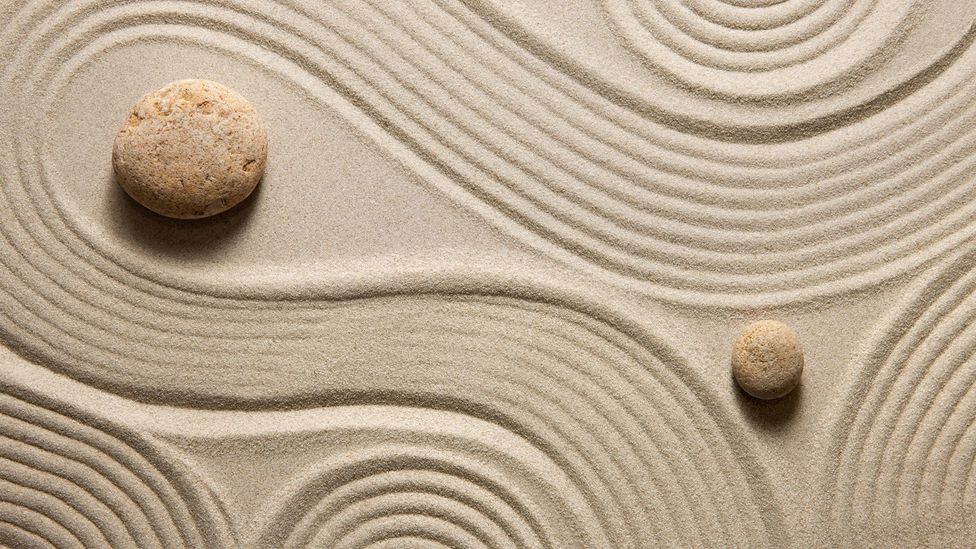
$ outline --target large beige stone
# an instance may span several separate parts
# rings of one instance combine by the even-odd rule
[[[253,106],[237,92],[216,82],[204,80],[182,80],[171,83],[159,90],[145,95],[136,103],[115,140],[113,151],[113,166],[118,183],[136,201],[157,213],[174,218],[200,218],[223,212],[245,199],[254,189],[264,173],[267,153],[267,136],[263,123]]]
[[[799,384],[804,364],[803,352],[797,335],[791,328],[777,321],[764,320],[752,324],[743,330],[735,344],[732,361],[733,374],[740,387],[749,394],[759,399],[773,399],[782,397],[789,393]]]

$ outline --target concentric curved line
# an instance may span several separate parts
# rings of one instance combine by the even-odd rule
[[[794,24],[801,21],[810,14],[822,9],[831,3],[820,0],[805,0],[801,2],[781,2],[765,7],[747,7],[731,5],[720,0],[686,0],[683,6],[702,19],[729,29],[748,30],[764,30],[781,27],[788,24]]]
[[[20,528],[38,533],[38,537],[57,547],[83,547],[106,542],[103,535],[91,535],[99,533],[97,527],[86,519],[78,521],[76,511],[62,501],[47,493],[3,480],[0,484],[5,488],[4,516],[10,523],[16,523]]]
[[[880,327],[857,362],[860,368],[846,392],[829,433],[834,442],[827,455],[836,456],[828,462],[829,484],[824,492],[835,496],[829,499],[830,519],[839,543],[858,543],[879,535],[891,540],[910,531],[936,526],[938,530],[928,534],[934,542],[950,544],[972,538],[976,504],[972,497],[976,478],[971,471],[976,455],[976,330],[976,300],[976,253],[970,250],[954,254],[919,282]]]
[[[563,465],[539,454],[533,439],[521,439],[477,418],[436,411],[389,406],[361,405],[362,411],[355,413],[356,425],[344,428],[358,434],[341,437],[360,449],[341,451],[307,471],[277,495],[264,521],[270,528],[254,543],[297,548],[310,545],[342,546],[341,542],[369,521],[407,513],[448,522],[489,546],[535,547],[602,546],[638,547],[657,537],[627,537],[619,528],[635,528],[627,523],[604,523],[610,499],[595,499],[589,492],[591,488],[576,468]],[[442,505],[431,507],[432,493]],[[398,536],[420,532],[397,531]],[[374,417],[396,418],[395,422]]]
[[[420,536],[401,536],[391,535],[391,537],[376,541],[371,547],[375,549],[448,549],[450,547],[436,540]]]
[[[323,539],[332,539],[343,540],[354,536],[356,530],[360,530],[371,521],[392,517],[407,515],[419,516],[445,522],[456,526],[475,542],[471,545],[519,547],[505,537],[505,533],[495,525],[484,520],[475,509],[470,508],[452,499],[421,492],[391,494],[357,502],[343,510],[342,515],[336,517],[319,529],[319,535],[314,542],[315,546],[340,546],[343,542],[326,545]],[[329,538],[322,538],[324,533]],[[396,535],[404,535],[401,531]]]
[[[707,21],[691,16],[682,5],[672,1],[649,3],[638,0],[628,0],[626,12],[642,28],[633,30],[633,23],[619,21],[618,28],[631,39],[631,48],[642,53],[647,51],[634,41],[656,40],[691,63],[712,68],[756,73],[794,66],[827,54],[850,36],[878,6],[876,1],[854,3],[841,1],[826,3],[804,19],[795,19],[788,24],[768,30],[742,30],[710,25]],[[613,7],[607,6],[608,13],[621,13],[625,4],[618,3]]]
[[[336,547],[367,547],[378,541],[382,541],[391,537],[410,536],[421,534],[434,539],[450,547],[488,548],[490,546],[479,543],[477,539],[449,522],[436,518],[419,515],[403,514],[377,518],[357,526],[356,530],[340,542]]]
[[[0,397],[0,486],[4,495],[0,504],[19,510],[6,516],[6,522],[17,521],[17,527],[30,529],[35,536],[55,546],[170,547],[230,547],[236,545],[221,513],[201,490],[197,480],[179,464],[158,462],[164,457],[144,441],[130,438],[134,447],[116,436],[134,437],[131,432],[126,434],[98,421],[87,425],[76,412],[70,418],[56,410],[37,403],[37,396],[4,380]]]
[[[683,280],[687,280],[685,275],[688,271],[689,265],[682,270],[674,271],[667,279],[667,284],[677,284]],[[727,276],[712,276],[701,281],[705,287],[712,287],[717,283],[716,280],[726,279],[730,278]],[[602,233],[593,235],[600,239],[611,239],[619,241],[621,235],[613,235],[610,233]],[[675,259],[667,254],[674,254],[678,249],[674,248],[672,244],[668,250],[668,246],[666,243],[663,248],[669,251],[661,258],[663,264],[666,259]],[[874,242],[877,237],[875,234],[869,234],[860,238],[862,242]],[[643,245],[640,247],[641,251],[640,254],[645,254],[654,249],[661,249],[660,243],[655,247],[649,248]],[[829,269],[824,268],[811,270],[811,276],[817,277],[822,276],[818,273],[823,273]],[[558,196],[550,193],[546,198],[535,202],[536,206],[541,203],[546,202],[553,198]],[[917,241],[908,243],[903,249],[915,249],[919,248]],[[785,256],[782,262],[785,265],[795,261],[796,257]],[[788,280],[795,281],[796,279],[795,273],[790,273],[784,277],[783,281]],[[579,226],[579,219],[575,220],[569,220],[567,226],[572,227],[575,225]],[[705,260],[707,256],[700,254],[697,257],[694,255],[688,257],[696,259],[694,260]],[[614,254],[609,257],[617,257],[616,261],[627,261],[625,257],[621,257],[620,254]],[[816,250],[811,250],[808,257],[814,257],[830,254],[812,253]],[[756,244],[760,246],[768,246],[768,243],[763,241],[762,239],[757,239]],[[580,204],[583,204],[589,206],[595,203],[592,199],[588,199]],[[717,257],[712,258],[708,258],[707,261],[712,264],[717,260],[722,261]],[[883,219],[879,216],[874,216],[869,219]],[[737,241],[742,242],[741,235],[735,235],[739,240]],[[844,269],[833,269],[836,271],[846,272]],[[604,245],[604,249],[601,253],[609,252],[611,250],[606,250]],[[639,273],[644,277],[648,273]],[[547,231],[552,229],[546,228],[542,229]],[[938,250],[938,248],[933,247],[932,250]],[[590,216],[591,219],[597,219]],[[955,219],[961,219],[959,216]],[[945,230],[940,232],[944,234]],[[850,274],[846,276],[850,278]],[[748,276],[745,280],[749,280]],[[583,225],[587,225],[588,222]],[[684,230],[679,228],[676,226],[680,230]],[[640,271],[634,273],[636,274]]]
[[[377,474],[348,483],[330,493],[305,514],[304,525],[295,529],[311,534],[315,532],[333,533],[334,526],[322,520],[333,514],[343,513],[348,517],[343,522],[348,525],[367,512],[381,516],[400,510],[417,512],[430,505],[441,513],[450,514],[459,509],[468,523],[477,524],[476,529],[480,531],[479,539],[485,542],[493,540],[501,547],[539,547],[544,545],[535,529],[540,528],[525,519],[529,514],[528,510],[510,508],[508,502],[482,486],[445,473],[402,468],[383,474]],[[298,541],[298,545],[309,545],[306,537]],[[401,494],[406,496],[406,506],[401,499]],[[553,545],[551,537],[545,544]]]
[[[202,310],[198,313],[194,313],[194,317],[203,319],[208,313],[206,310]],[[180,338],[180,345],[185,346],[188,341],[184,338]],[[77,292],[78,295],[84,295],[84,292]],[[84,279],[89,277],[79,276],[78,278]],[[99,334],[101,336],[105,336],[108,332]],[[119,328],[115,325],[112,330],[116,330]],[[205,345],[209,346],[212,343],[208,341]],[[189,350],[197,350],[191,347],[190,346]],[[128,352],[132,352],[131,348]],[[173,346],[174,349],[177,346]],[[139,349],[136,346],[135,349]],[[79,315],[80,318],[84,318],[82,317]],[[181,313],[184,311],[180,311]],[[83,273],[78,273],[81,274]],[[141,304],[144,305],[146,304]]]
[[[183,2],[113,4],[103,13],[88,12],[84,2],[36,21],[43,37],[17,50],[3,83],[15,102],[41,91],[43,113],[52,113],[73,73],[101,51],[150,36],[175,36],[187,43],[219,42],[246,59],[260,42],[281,57],[287,75],[356,121],[439,188],[490,219],[505,211],[510,232],[582,271],[600,273],[606,280],[670,299],[738,306],[759,299],[782,302],[854,289],[919,267],[971,240],[972,192],[969,121],[973,90],[966,82],[969,45],[963,44],[922,83],[933,86],[912,105],[853,130],[843,140],[883,131],[881,121],[901,130],[882,144],[864,145],[835,161],[823,152],[799,155],[825,171],[856,173],[859,177],[826,179],[832,190],[825,198],[818,169],[793,176],[795,185],[775,188],[775,201],[762,202],[775,174],[756,159],[769,149],[748,145],[716,144],[714,173],[735,173],[736,184],[710,183],[702,199],[692,153],[710,145],[689,132],[672,149],[662,145],[681,125],[656,126],[614,107],[559,76],[459,8],[417,6],[400,13],[378,3],[342,4],[322,12],[283,9],[272,17],[262,4],[216,9]],[[351,326],[394,325],[399,317],[377,310],[399,302],[398,315],[412,310],[403,297],[416,292],[463,317],[498,305],[493,298],[443,296],[454,293],[512,295],[574,309],[599,310],[601,321],[618,318],[569,291],[558,297],[502,276],[474,284],[461,269],[425,283],[420,268],[398,284],[382,273],[367,281],[329,277],[309,288],[210,287],[170,278],[98,244],[58,199],[53,153],[26,141],[2,153],[3,199],[14,214],[3,222],[4,334],[26,353],[95,385],[140,398],[175,363],[197,366],[196,377],[219,355],[215,371],[233,380],[216,405],[248,407],[341,398],[341,389],[299,389],[295,378],[285,378],[270,399],[261,401],[243,375],[299,358],[293,369],[309,366],[355,393],[356,384],[329,368],[366,359],[328,347],[324,333],[354,340]],[[570,369],[570,380],[555,389],[573,399],[588,399],[590,414],[576,421],[577,433],[546,430],[545,421],[523,416],[510,422],[525,433],[527,423],[554,440],[573,439],[577,467],[635,470],[649,466],[634,445],[615,461],[586,448],[601,438],[591,433],[609,426],[638,441],[642,423],[671,420],[672,443],[690,439],[681,420],[614,404],[605,394],[586,395],[591,386]],[[668,520],[720,541],[726,520],[714,501],[699,514],[688,509],[667,510]],[[556,349],[538,349],[501,329],[494,337],[518,345],[543,365],[569,361]],[[667,501],[698,493],[697,481],[666,482],[656,476],[655,496]],[[208,401],[190,379],[151,398],[187,403]],[[423,329],[390,342],[401,354],[431,347],[446,353],[453,344],[430,345]],[[548,379],[509,375],[482,395],[484,399]],[[810,205],[796,225],[782,220],[794,196],[806,196]],[[915,112],[928,133],[905,145],[912,128],[904,113]],[[624,323],[632,339],[657,351],[658,340]],[[551,90],[549,109],[537,110],[528,90]],[[659,450],[668,467],[696,467],[693,461]],[[865,234],[832,243],[831,232],[861,227]],[[4,122],[9,131],[37,129],[42,120]],[[401,297],[340,303],[334,299],[393,294]],[[598,386],[603,392],[627,394],[615,379]],[[628,509],[642,497],[616,486]],[[754,211],[766,212],[768,224],[749,227]],[[517,358],[501,350],[485,355],[508,364]],[[905,155],[882,161],[877,158],[885,146]],[[519,308],[500,308],[499,317],[511,323]],[[601,354],[618,357],[612,346],[590,343]],[[648,385],[644,397],[675,397]],[[671,387],[700,384],[685,373]],[[301,363],[301,353],[312,349],[320,360]],[[865,207],[873,190],[883,196],[877,205]],[[829,224],[817,217],[826,210],[838,214]],[[963,115],[956,124],[938,125],[954,113]],[[721,229],[729,218],[739,225],[738,232]],[[475,353],[484,346],[476,336],[467,351]],[[410,59],[396,51],[407,46],[418,55]],[[491,63],[475,63],[479,46]],[[459,318],[452,314],[438,321],[449,326]],[[878,184],[865,189],[864,182],[879,174]],[[541,318],[570,314],[555,308]],[[63,50],[78,54],[61,65]],[[587,482],[608,483],[594,472]],[[700,479],[715,474],[702,464]],[[625,348],[619,334],[605,336]],[[608,125],[591,120],[614,117]]]
[[[363,454],[343,454],[330,464],[322,463],[311,478],[304,479],[270,522],[274,530],[266,533],[257,543],[279,543],[284,547],[326,546],[335,547],[345,546],[344,541],[370,530],[369,522],[401,515],[409,515],[433,519],[439,523],[452,525],[475,545],[493,547],[557,547],[577,544],[582,546],[611,543],[585,521],[560,523],[548,521],[568,521],[570,517],[561,518],[554,513],[574,514],[577,521],[586,516],[580,509],[558,501],[567,496],[549,485],[552,501],[531,501],[540,494],[532,494],[527,486],[503,484],[503,480],[512,483],[520,463],[507,463],[504,470],[496,470],[502,463],[492,464],[489,457],[498,451],[488,450],[479,463],[455,450],[427,453],[420,450],[387,445],[373,448]],[[356,489],[381,475],[368,471],[385,471],[382,475],[400,482],[413,478],[418,490],[436,489],[417,480],[434,475],[452,479],[453,491],[439,491],[437,495],[421,492],[389,491],[381,497],[370,498],[367,494],[357,493]],[[476,492],[484,492],[496,500],[495,507],[466,503]],[[510,523],[497,523],[488,517],[506,514],[522,528]],[[396,531],[397,536],[431,533],[422,531]],[[307,510],[296,498],[312,503]],[[343,495],[340,499],[331,491],[336,491]]]
[[[784,539],[773,494],[757,484],[756,464],[744,467],[737,462],[751,453],[746,438],[724,435],[725,430],[737,430],[714,396],[696,396],[704,387],[691,376],[679,358],[669,358],[669,367],[609,325],[574,312],[541,304],[507,299],[415,297],[407,300],[403,296],[385,300],[368,300],[352,303],[334,324],[321,327],[336,343],[312,351],[324,364],[277,364],[272,375],[259,378],[266,389],[295,377],[295,392],[276,404],[270,394],[247,403],[248,409],[335,404],[403,404],[450,411],[500,426],[533,444],[572,478],[600,519],[600,526],[617,546],[629,546],[641,539],[685,539],[690,544],[725,544],[734,539]],[[224,376],[229,388],[240,383]],[[254,383],[253,371],[241,373]],[[322,379],[322,384],[308,384],[309,379]],[[732,506],[742,518],[728,514]]]
[[[798,141],[851,125],[896,103],[919,86],[919,81],[927,81],[942,72],[946,64],[936,58],[915,70],[895,71],[900,76],[893,81],[853,92],[848,88],[852,81],[843,79],[823,80],[819,89],[793,89],[794,95],[778,95],[786,91],[756,87],[758,81],[749,74],[739,78],[725,74],[697,75],[698,80],[691,87],[686,80],[703,71],[689,64],[673,78],[665,80],[663,86],[682,86],[687,93],[662,104],[655,100],[656,94],[644,94],[625,85],[598,67],[567,55],[530,30],[500,7],[506,5],[488,0],[467,0],[467,6],[530,52],[620,107],[637,112],[659,123],[696,136],[741,143],[761,144]],[[960,41],[946,49],[946,58],[961,45],[966,48],[971,41],[973,14],[969,9],[958,21],[969,22]],[[880,64],[892,51],[882,50],[879,58],[870,59],[871,63]],[[824,112],[812,107],[818,103],[835,105]],[[893,37],[896,44],[906,37],[907,28]],[[708,112],[710,118],[702,118],[701,111]],[[871,73],[867,67],[858,77]],[[812,71],[805,79],[813,78],[817,71]],[[715,93],[726,97],[713,97]],[[720,90],[710,88],[720,86]]]
[[[3,519],[0,523],[0,541],[15,547],[24,547],[81,548],[85,547],[76,536],[62,526],[44,514],[34,511],[29,504],[23,506],[16,503],[5,501],[0,501],[0,515]]]

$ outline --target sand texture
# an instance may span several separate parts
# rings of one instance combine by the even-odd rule
[[[976,547],[976,1],[962,0],[0,0],[0,544],[11,547],[270,548]],[[156,215],[127,196],[113,176],[112,143],[139,97],[183,78],[219,81],[248,98],[268,132],[265,176],[248,199],[213,218],[181,220]],[[801,384],[781,400],[760,401],[743,393],[733,379],[730,357],[741,329],[765,318],[795,329],[804,351]]]

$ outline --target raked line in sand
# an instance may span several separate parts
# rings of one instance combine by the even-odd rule
[[[327,454],[269,502],[268,529],[241,537],[249,517],[224,517],[219,494],[204,494],[188,465],[148,434],[3,377],[4,408],[2,540],[95,543],[110,538],[125,546],[397,543],[394,538],[447,545],[648,546],[652,540],[687,545],[789,545],[793,497],[776,492],[776,477],[757,458],[754,441],[700,373],[671,344],[614,307],[626,292],[700,309],[821,302],[913,273],[972,244],[976,231],[976,58],[973,7],[941,1],[769,2],[694,0],[576,2],[593,19],[598,55],[554,14],[549,35],[537,20],[543,3],[431,2],[22,2],[0,9],[0,92],[8,107],[0,111],[0,331],[6,344],[56,372],[138,401],[277,414],[268,408],[305,408],[323,415],[361,412],[372,446]],[[97,239],[64,205],[50,146],[68,82],[101,56],[120,47],[155,41],[198,44],[257,65],[346,117],[426,184],[534,251],[607,287],[606,292],[560,286],[510,264],[489,269],[447,265],[355,273],[291,273],[233,287],[183,279]],[[844,392],[825,440],[825,470],[816,477],[830,494],[825,535],[838,543],[884,532],[917,533],[930,516],[948,544],[968,539],[960,526],[973,514],[972,345],[964,321],[972,270],[967,254],[942,265],[853,364],[859,384]],[[410,416],[398,428],[368,414]]]
[[[7,72],[19,85],[7,92],[41,113],[66,79],[107,49],[151,37],[210,42],[246,57],[268,52],[249,48],[258,43],[281,57],[268,64],[284,78],[327,84],[342,97],[325,98],[377,127],[372,135],[438,188],[547,255],[628,289],[678,301],[732,305],[791,302],[857,289],[911,271],[972,237],[972,135],[974,14],[967,8],[953,20],[956,34],[940,35],[940,47],[913,63],[911,75],[883,63],[895,54],[865,61],[844,86],[823,98],[805,91],[726,99],[727,111],[717,110],[711,92],[688,96],[715,118],[688,116],[635,101],[622,105],[609,82],[595,90],[528,53],[484,20],[461,7],[404,6],[394,15],[368,3],[288,10],[250,3],[236,10],[179,3],[141,3],[99,7],[80,2],[58,12],[45,25],[25,17],[30,33],[13,24],[7,34],[23,55]],[[767,135],[763,145],[714,140],[727,134]],[[776,129],[784,112],[808,113],[807,119]],[[859,88],[866,74],[880,73],[867,96]],[[642,116],[650,108],[661,110],[653,123]],[[810,124],[811,131],[792,135],[788,129]],[[21,163],[43,155],[35,145]],[[678,88],[668,79],[658,85]]]

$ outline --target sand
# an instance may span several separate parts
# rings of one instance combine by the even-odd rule
[[[15,547],[921,547],[971,547],[976,531],[976,3],[953,0],[644,0],[207,1],[14,0],[0,3],[0,441],[0,544]],[[164,219],[133,202],[112,179],[111,143],[137,98],[185,77],[220,81],[249,98],[267,125],[269,149],[265,177],[251,197],[226,213],[202,220]],[[732,346],[742,328],[764,317],[789,324],[804,344],[802,384],[783,399],[765,402],[744,395],[729,371]]]

